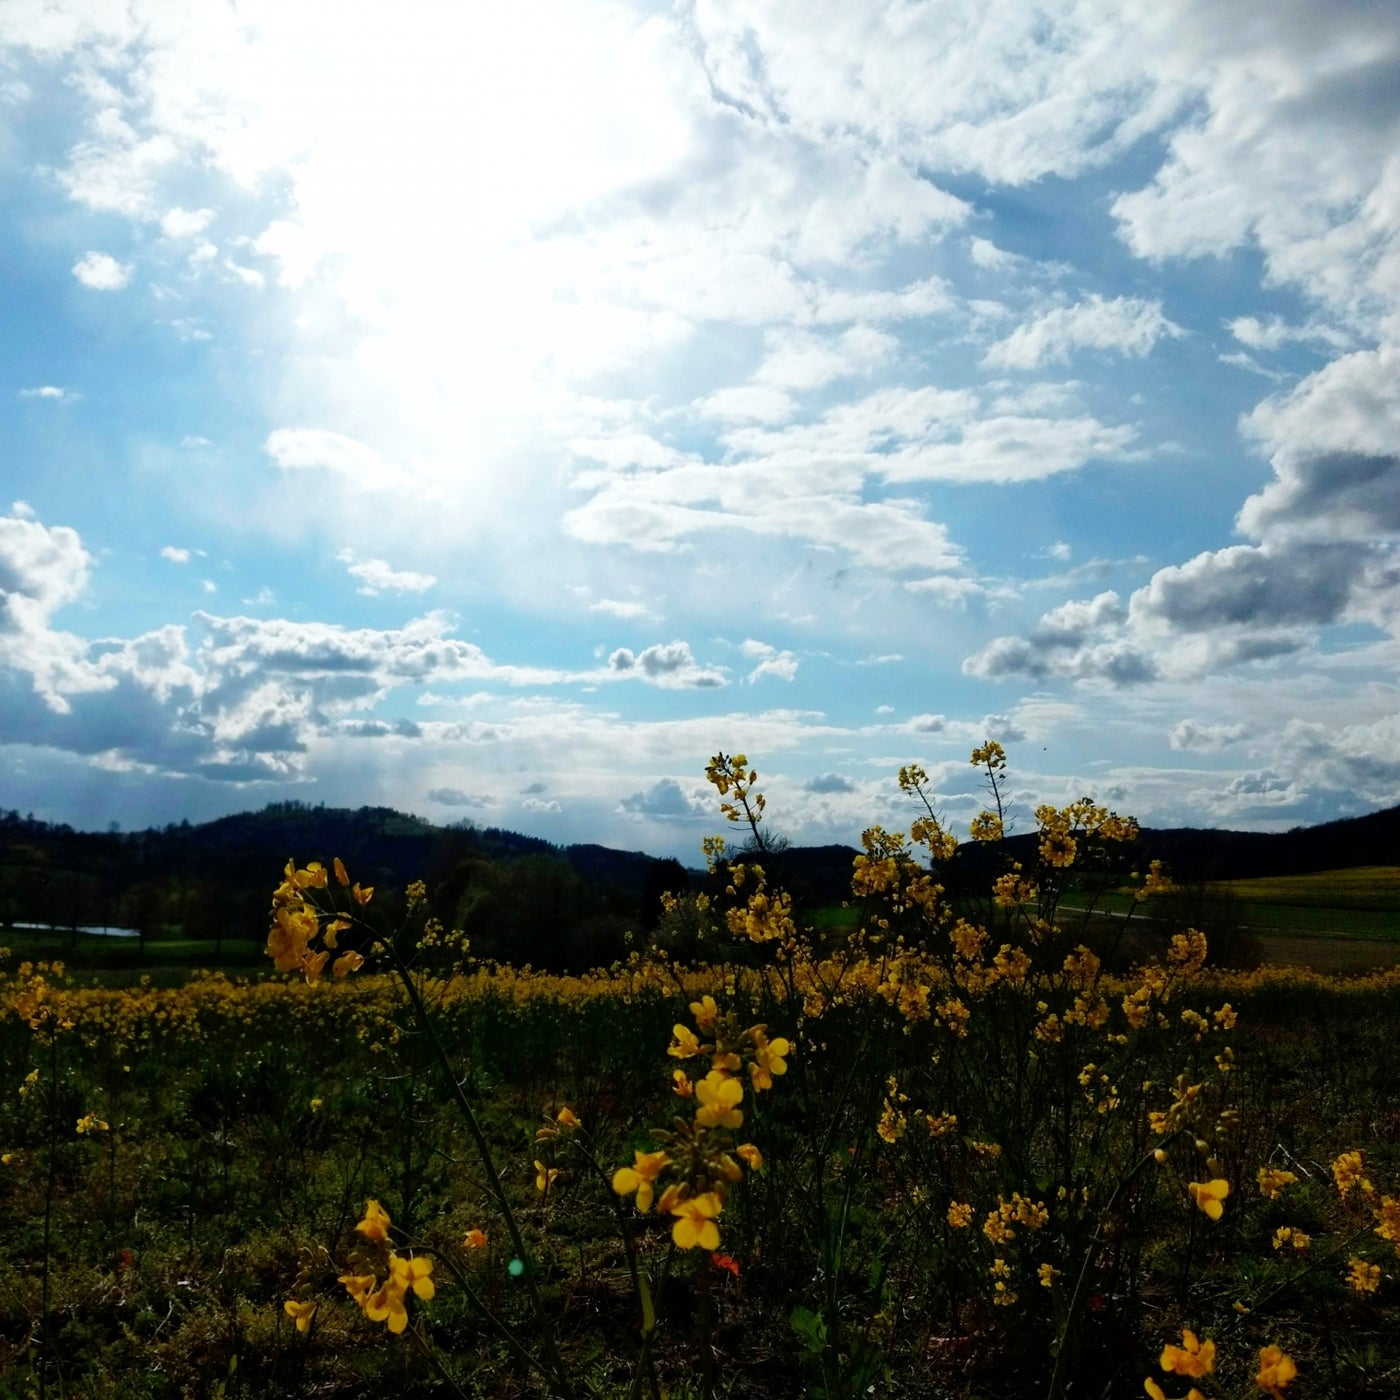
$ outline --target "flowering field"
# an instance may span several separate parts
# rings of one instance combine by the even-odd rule
[[[1132,884],[1133,823],[1087,802],[1037,811],[1039,861],[997,868],[980,900],[950,904],[941,879],[958,857],[913,767],[900,773],[912,809],[908,835],[871,829],[852,873],[851,926],[811,935],[767,874],[763,801],[745,757],[719,755],[708,771],[740,848],[707,842],[716,894],[672,900],[662,931],[684,932],[707,960],[684,965],[656,948],[593,975],[567,978],[472,962],[467,934],[435,925],[414,889],[401,927],[376,925],[374,895],[339,864],[289,864],[274,892],[267,953],[283,975],[246,983],[211,974],[176,987],[83,988],[54,964],[8,964],[0,989],[0,1393],[132,1396],[232,1395],[901,1396],[1362,1396],[1400,1389],[1400,1068],[1394,1060],[1400,969],[1347,980],[1279,969],[1216,971],[1204,936],[1184,928],[1126,964],[1119,949],[1134,916],[1060,912],[1059,893]],[[990,800],[972,835],[999,850],[1005,758],[993,744],[975,752]],[[1134,881],[1145,894],[1167,881],[1152,869]]]

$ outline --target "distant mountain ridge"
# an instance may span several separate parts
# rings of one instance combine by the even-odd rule
[[[702,873],[639,851],[624,851],[591,843],[557,846],[540,838],[499,828],[435,824],[388,807],[333,808],[296,802],[281,802],[196,825],[185,823],[136,832],[82,832],[0,811],[0,868],[66,871],[123,884],[170,877],[209,880],[263,897],[289,856],[300,863],[340,856],[357,880],[399,888],[420,877],[432,884],[469,853],[502,863],[543,855],[564,860],[582,880],[612,887],[640,900],[655,884],[659,865],[697,885]],[[1134,860],[1163,859],[1178,880],[1244,878],[1400,863],[1400,811],[1400,807],[1275,834],[1204,828],[1144,828]],[[846,897],[856,847],[835,845],[783,847],[766,858],[772,880],[790,886],[801,902],[827,903]],[[1034,833],[1012,834],[1007,843],[1016,859],[1034,858]],[[962,858],[976,865],[983,849],[966,844]]]

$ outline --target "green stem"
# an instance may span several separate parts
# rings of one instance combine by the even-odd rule
[[[566,1375],[563,1361],[558,1351],[552,1328],[535,1284],[530,1256],[494,1163],[489,1144],[459,1078],[453,1070],[418,988],[408,970],[395,955],[394,965],[419,1025],[427,1037],[432,1054],[461,1112],[485,1172],[489,1189],[495,1199],[516,1253],[525,1266],[524,1280],[552,1374],[553,1383],[565,1397],[572,1397],[573,1392]]]

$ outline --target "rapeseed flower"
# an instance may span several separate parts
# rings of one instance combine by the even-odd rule
[[[354,1228],[371,1242],[380,1243],[387,1241],[392,1219],[375,1198],[366,1201],[365,1214],[361,1221]]]
[[[653,1200],[656,1177],[672,1161],[664,1151],[648,1152],[635,1151],[634,1156],[634,1166],[618,1168],[612,1179],[612,1188],[617,1195],[637,1194],[637,1209],[644,1213],[649,1210]]]
[[[1349,1261],[1349,1271],[1345,1280],[1348,1286],[1357,1293],[1372,1293],[1378,1291],[1380,1280],[1380,1270],[1378,1266],[1367,1262],[1357,1257],[1352,1257]]]
[[[717,1251],[719,1244],[719,1232],[712,1219],[721,1212],[722,1202],[717,1192],[711,1191],[698,1196],[675,1202],[668,1207],[669,1212],[677,1217],[672,1229],[672,1238],[677,1247],[684,1249],[697,1247],[709,1251]]]
[[[1167,1344],[1160,1355],[1160,1366],[1165,1371],[1193,1378],[1199,1378],[1214,1371],[1215,1344],[1212,1340],[1200,1341],[1190,1329],[1183,1329],[1181,1346]]]
[[[744,1114],[736,1107],[743,1099],[743,1087],[740,1081],[713,1069],[706,1077],[695,1085],[695,1095],[701,1105],[696,1114],[696,1122],[699,1127],[736,1129],[742,1126]]]
[[[1289,1355],[1276,1346],[1269,1345],[1260,1349],[1260,1367],[1255,1379],[1256,1385],[1276,1400],[1283,1400],[1282,1389],[1297,1376],[1297,1367]]]
[[[1192,1182],[1188,1183],[1188,1191],[1192,1199],[1202,1211],[1213,1221],[1218,1221],[1223,1215],[1223,1201],[1230,1193],[1230,1183],[1222,1178],[1215,1178],[1208,1182],[1202,1183]]]
[[[289,1299],[284,1302],[284,1312],[294,1320],[298,1332],[303,1333],[308,1332],[312,1324],[318,1305],[314,1302],[305,1302]]]

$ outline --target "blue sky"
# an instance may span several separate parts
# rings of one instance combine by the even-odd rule
[[[922,761],[955,827],[979,805],[967,751],[988,736],[1006,744],[1023,804],[1091,796],[1151,823],[1281,828],[1400,803],[1400,351],[1400,17],[1392,6],[1312,0],[1038,4],[552,3],[515,7],[140,0],[5,0],[0,14],[0,804],[85,827],[197,820],[283,798],[404,810],[692,858],[716,817],[701,776],[710,753],[744,749],[763,773],[776,827],[798,841],[851,840],[866,823],[908,820],[893,774]]]

